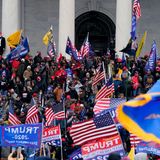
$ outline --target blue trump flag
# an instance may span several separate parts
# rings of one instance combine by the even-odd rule
[[[2,138],[3,146],[12,146],[17,147],[21,146],[28,147],[35,147],[39,148],[41,144],[42,130],[42,124],[23,124],[23,125],[5,126],[2,129]]]
[[[65,52],[71,56],[73,56],[73,46],[71,41],[69,37],[67,39],[66,48]]]
[[[118,119],[119,121],[129,132],[134,134],[141,138],[142,140],[147,141],[153,141],[159,143],[160,143],[160,105],[159,107],[160,101],[160,92],[156,92],[158,93],[153,93],[141,95],[132,100],[127,102],[122,105],[119,106],[117,110]]]
[[[146,64],[145,69],[146,70],[151,69],[149,70],[154,71],[156,66],[157,51],[156,47],[156,43],[154,40],[153,42],[150,54],[148,61]]]
[[[23,38],[25,39],[22,39],[21,44],[19,45],[8,54],[7,58],[9,61],[12,60],[21,58],[28,54],[30,50],[29,47],[28,39],[27,38]]]
[[[132,16],[132,25],[131,36],[132,40],[135,40],[136,38],[136,15],[134,13]]]
[[[67,39],[66,48],[65,52],[70,55],[73,59],[77,61],[82,60],[82,56],[81,56],[80,52],[78,52],[76,48],[72,43],[69,37]]]

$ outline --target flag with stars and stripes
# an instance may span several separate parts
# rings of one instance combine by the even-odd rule
[[[26,119],[25,123],[28,124],[39,123],[39,117],[38,113],[39,113],[38,109],[36,105],[35,105],[30,108],[29,109],[27,113]]]
[[[9,110],[9,116],[8,120],[9,124],[13,125],[17,125],[22,123],[21,122],[14,113],[13,107],[13,103],[14,102],[10,101]]]
[[[93,81],[92,85],[94,86],[95,85],[104,79],[105,79],[105,71],[98,71],[94,77],[93,76]]]
[[[126,103],[126,98],[111,98],[110,101],[110,108],[118,107],[119,105],[124,103],[125,101]]]
[[[110,78],[108,82],[100,89],[96,95],[95,101],[101,100],[102,98],[106,98],[111,96],[114,92],[114,84],[112,78]]]
[[[87,36],[84,41],[80,49],[80,51],[79,51],[82,56],[83,57],[88,56],[90,51],[90,47],[89,38],[89,34],[88,32]]]
[[[98,114],[98,113],[102,112],[102,111],[107,109],[110,108],[110,98],[103,98],[99,100],[98,100],[95,105],[93,109],[94,114]]]
[[[53,109],[50,107],[51,108],[47,107],[45,109],[45,113],[46,121],[45,126],[50,126],[52,122],[55,118]]]
[[[70,131],[70,136],[71,136],[74,143],[74,145],[81,145],[93,140],[101,138],[109,138],[115,136],[116,136],[119,134],[112,118],[109,112],[106,113],[102,114],[100,114],[96,115],[93,119],[82,122],[76,123],[71,126]]]
[[[102,98],[102,99],[97,101],[95,105],[93,110],[94,114],[97,114],[107,109],[116,107],[125,102],[126,102],[126,98]]]
[[[133,5],[133,13],[136,17],[136,19],[139,19],[141,16],[141,9],[139,0],[134,0]]]
[[[142,140],[135,135],[134,134],[130,134],[130,141],[131,147],[136,147]]]

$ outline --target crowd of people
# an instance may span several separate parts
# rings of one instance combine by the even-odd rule
[[[42,57],[41,52],[37,52],[35,56],[27,55],[25,57],[9,61],[0,55],[0,125],[8,125],[9,104],[11,99],[13,100],[14,113],[23,125],[25,123],[27,112],[31,105],[33,97],[39,110],[39,116],[40,122],[45,121],[45,114],[44,116],[45,107],[60,104],[64,101],[63,106],[67,114],[66,120],[56,121],[53,125],[60,123],[61,124],[63,145],[63,158],[67,159],[70,154],[80,146],[73,146],[73,142],[69,134],[69,128],[73,123],[83,121],[92,118],[94,114],[93,110],[95,102],[95,95],[105,82],[103,81],[99,82],[97,85],[93,86],[93,78],[96,74],[99,67],[101,67],[103,61],[106,74],[108,77],[108,65],[111,68],[114,86],[114,93],[111,97],[118,98],[122,98],[126,97],[127,100],[131,99],[141,93],[146,93],[160,77],[160,60],[157,60],[156,67],[154,72],[149,69],[145,71],[145,65],[149,57],[147,56],[136,58],[133,56],[126,55],[124,60],[120,58],[113,52],[108,53],[101,56],[95,55],[85,57],[82,61],[75,61],[74,59],[68,60],[62,56],[58,58],[46,56],[47,57]],[[50,145],[48,151],[46,151],[51,158],[61,160],[61,149],[62,148]],[[121,133],[122,139],[125,147],[126,153],[130,151],[129,134],[127,131],[123,130]],[[31,152],[24,149],[23,152],[23,156],[29,159]],[[7,151],[6,148],[1,147],[1,157]],[[40,150],[36,150],[37,158],[40,154]]]

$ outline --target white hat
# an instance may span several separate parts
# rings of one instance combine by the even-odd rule
[[[136,160],[146,160],[147,158],[147,154],[145,153],[139,152],[141,153],[137,153],[134,158]]]
[[[27,66],[27,69],[31,69],[31,66]]]

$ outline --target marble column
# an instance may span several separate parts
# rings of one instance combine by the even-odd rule
[[[74,44],[75,36],[75,0],[60,0],[59,3],[59,44],[59,48],[58,52],[60,53],[68,59],[70,59],[70,56],[65,53],[66,43],[68,35],[69,36],[73,44]]]
[[[131,26],[132,7],[132,0],[117,0],[116,9],[116,47],[115,49],[117,52],[121,50],[125,47],[126,47],[127,44],[130,38]]]
[[[21,1],[19,0],[2,0],[2,32],[4,37],[6,38],[11,34],[15,32],[20,29],[21,29]],[[9,51],[7,47],[6,53],[7,52]]]

